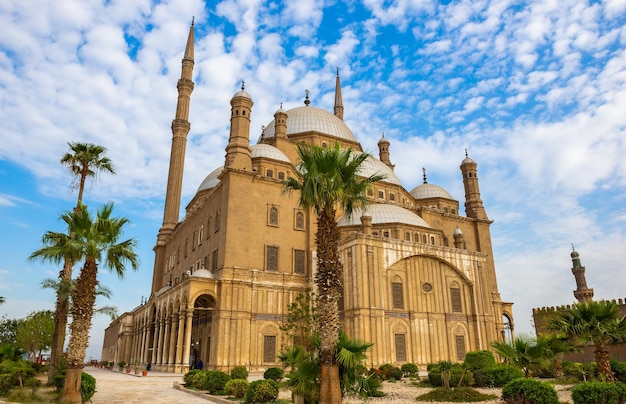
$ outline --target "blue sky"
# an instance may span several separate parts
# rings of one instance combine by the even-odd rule
[[[394,1],[220,1],[173,0],[168,2],[63,0],[30,2],[7,0],[0,4],[0,251],[0,295],[7,299],[0,313],[14,319],[36,310],[53,308],[54,294],[39,288],[42,279],[57,276],[59,268],[26,261],[46,230],[64,230],[57,217],[77,201],[70,177],[58,162],[72,140],[105,145],[118,175],[103,175],[87,187],[85,201],[92,208],[113,200],[117,213],[133,221],[126,236],[138,239],[141,268],[121,279],[102,271],[100,280],[115,292],[112,301],[98,301],[128,312],[150,293],[154,242],[161,223],[171,137],[170,125],[175,111],[180,64],[191,17],[196,17],[195,68],[182,203],[184,208],[205,176],[223,162],[229,123],[229,101],[243,80],[254,101],[251,138],[255,140],[282,102],[286,110],[303,104],[305,88],[310,90],[312,105],[332,110],[335,70],[340,68],[346,121],[366,150],[377,153],[376,144],[384,131],[398,175],[408,191],[422,182],[422,166],[427,169],[429,182],[442,186],[463,204],[464,195],[459,167],[465,148],[478,164],[481,195],[492,224],[492,242],[502,300],[514,302],[516,332],[531,333],[531,308],[572,303],[575,286],[569,254],[572,242],[579,252],[596,298],[625,298],[626,220],[626,0],[586,1]],[[99,359],[107,317],[95,318],[88,358]]]

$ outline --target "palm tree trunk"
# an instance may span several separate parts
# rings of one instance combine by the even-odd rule
[[[609,382],[613,382],[616,380],[610,366],[610,359],[608,351],[603,344],[596,344],[594,353],[595,357],[598,368],[598,373],[600,377],[604,381]]]
[[[91,327],[97,282],[97,264],[93,258],[87,258],[76,283],[72,296],[72,322],[70,325],[70,340],[68,346],[68,352],[66,380],[60,399],[61,402],[69,404],[81,404],[80,381],[86,355],[86,351],[89,341],[89,331]]]
[[[47,381],[48,385],[52,385],[55,375],[59,373],[60,367],[60,360],[62,355],[65,339],[65,331],[67,326],[69,303],[67,292],[64,289],[63,282],[71,282],[73,264],[71,260],[66,259],[59,276],[61,282],[57,291],[57,296],[54,320],[55,323],[51,348],[50,365],[48,368],[48,377]]]
[[[320,399],[320,404],[341,403],[341,389],[339,379],[339,374],[335,354],[340,327],[338,303],[343,276],[342,266],[339,260],[338,248],[339,234],[335,218],[335,212],[324,210],[318,214],[318,228],[316,234],[316,240],[318,263],[315,278],[318,296],[318,327],[320,335],[321,358]]]

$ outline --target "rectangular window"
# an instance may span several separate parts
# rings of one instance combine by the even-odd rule
[[[220,225],[221,214],[221,210],[217,210],[215,218],[214,229],[215,232],[219,231]]]
[[[208,255],[205,255],[203,259],[203,264],[202,268],[208,270]]]
[[[458,288],[451,288],[450,291],[451,295],[452,309],[453,312],[462,312],[462,306],[460,289]]]
[[[211,269],[213,272],[217,270],[218,262],[218,251],[217,249],[212,252],[212,256]]]
[[[465,359],[466,348],[465,347],[465,339],[463,335],[458,335],[456,336],[455,337],[455,342],[457,354],[457,360],[462,361]]]
[[[266,270],[275,271],[279,270],[278,269],[278,250],[279,248],[275,246],[266,246]]]
[[[263,355],[263,362],[270,363],[276,362],[276,336],[270,336],[266,335],[264,336]]]
[[[294,273],[299,274],[305,274],[305,251],[303,250],[294,250]]]
[[[187,239],[185,240],[184,251],[184,257],[186,258],[188,255],[189,240]]]
[[[196,247],[196,232],[193,232],[192,243],[192,251],[195,251]]]
[[[406,335],[404,334],[395,334],[395,344],[396,358],[396,362],[406,362],[407,360],[406,343]]]
[[[403,301],[403,287],[402,283],[398,282],[392,282],[392,290],[393,308],[396,309],[402,309],[404,308]]]
[[[380,190],[379,192],[378,190],[378,198],[380,199],[384,199],[384,191]]]

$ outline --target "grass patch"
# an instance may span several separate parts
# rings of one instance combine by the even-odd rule
[[[450,389],[438,388],[417,397],[417,401],[434,402],[457,402],[461,403],[472,402],[477,402],[491,400],[499,397],[491,394],[483,394],[478,391],[468,387],[459,387]]]

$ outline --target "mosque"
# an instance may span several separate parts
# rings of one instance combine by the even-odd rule
[[[299,206],[297,197],[283,191],[283,181],[294,175],[298,161],[296,147],[298,143],[328,147],[336,144],[360,153],[364,150],[345,122],[340,79],[337,73],[333,113],[313,106],[307,96],[302,106],[287,110],[279,108],[253,145],[250,140],[250,119],[254,102],[243,86],[231,99],[230,133],[223,164],[208,174],[186,206],[184,218],[179,219],[186,141],[190,128],[189,118],[194,60],[194,27],[192,23],[183,59],[176,113],[172,125],[172,146],[162,226],[157,236],[151,293],[144,303],[114,320],[105,331],[102,360],[128,363],[166,372],[185,372],[202,360],[205,369],[228,370],[241,365],[253,371],[281,365],[276,356],[290,343],[279,329],[287,320],[287,308],[299,294],[314,288],[313,277],[316,270],[315,213]],[[385,179],[376,183],[367,195],[371,206],[338,219],[341,236],[339,249],[344,270],[343,294],[339,306],[344,329],[351,337],[374,343],[368,354],[368,365],[415,363],[421,367],[441,360],[462,361],[467,351],[487,349],[492,341],[510,337],[513,330],[512,303],[503,302],[498,291],[488,217],[480,197],[477,163],[466,155],[460,166],[465,193],[465,216],[459,210],[459,202],[443,188],[425,181],[408,192],[394,172],[388,138],[378,141],[379,157],[370,156],[362,166],[361,175],[383,174]]]

